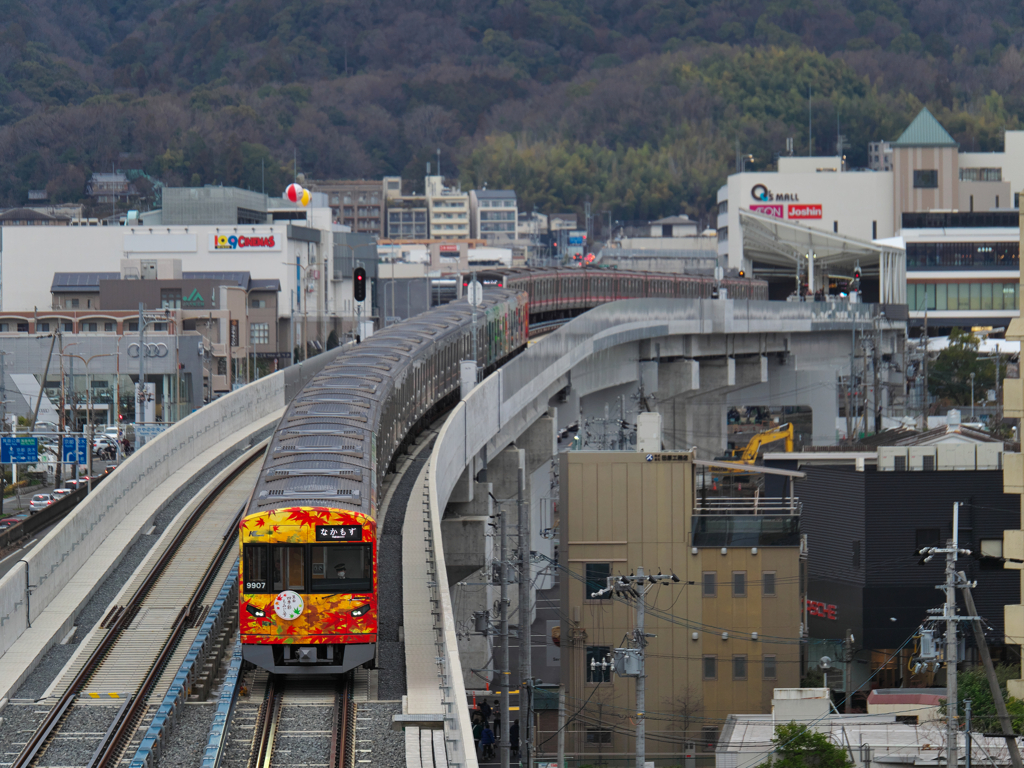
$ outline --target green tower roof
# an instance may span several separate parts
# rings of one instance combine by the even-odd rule
[[[899,147],[958,147],[958,144],[932,114],[927,108],[923,108],[892,146]]]

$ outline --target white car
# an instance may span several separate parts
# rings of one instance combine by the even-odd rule
[[[55,501],[54,497],[50,494],[35,494],[30,501],[29,508],[31,512],[37,512],[47,507]]]

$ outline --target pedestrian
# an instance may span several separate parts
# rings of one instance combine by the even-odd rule
[[[482,721],[478,718],[474,718],[472,731],[475,744],[476,753],[479,754],[480,744],[482,733],[484,727]]]
[[[495,738],[494,731],[485,723],[482,729],[481,734],[480,742],[482,749],[482,757],[485,759],[493,759],[494,755],[494,750]]]
[[[483,721],[485,725],[489,723],[492,711],[490,706],[486,700],[482,700],[478,708],[481,714]]]
[[[512,757],[519,758],[519,724],[518,720],[514,720],[509,730],[509,736],[511,753]]]
[[[492,711],[494,715],[494,723],[493,730],[496,735],[500,736],[501,731],[500,727],[501,723],[501,712],[499,700],[495,699],[494,702]]]

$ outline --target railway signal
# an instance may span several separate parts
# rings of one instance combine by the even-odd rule
[[[361,266],[354,269],[353,276],[354,285],[353,288],[354,300],[358,302],[364,301],[366,297],[366,270]]]

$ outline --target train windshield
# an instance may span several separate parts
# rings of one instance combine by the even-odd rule
[[[286,590],[305,591],[304,566],[305,547],[301,545],[295,546],[285,546],[277,545],[272,547],[273,557],[273,591],[279,591]]]
[[[351,593],[372,591],[372,552],[369,544],[330,544],[311,546],[311,593]]]

